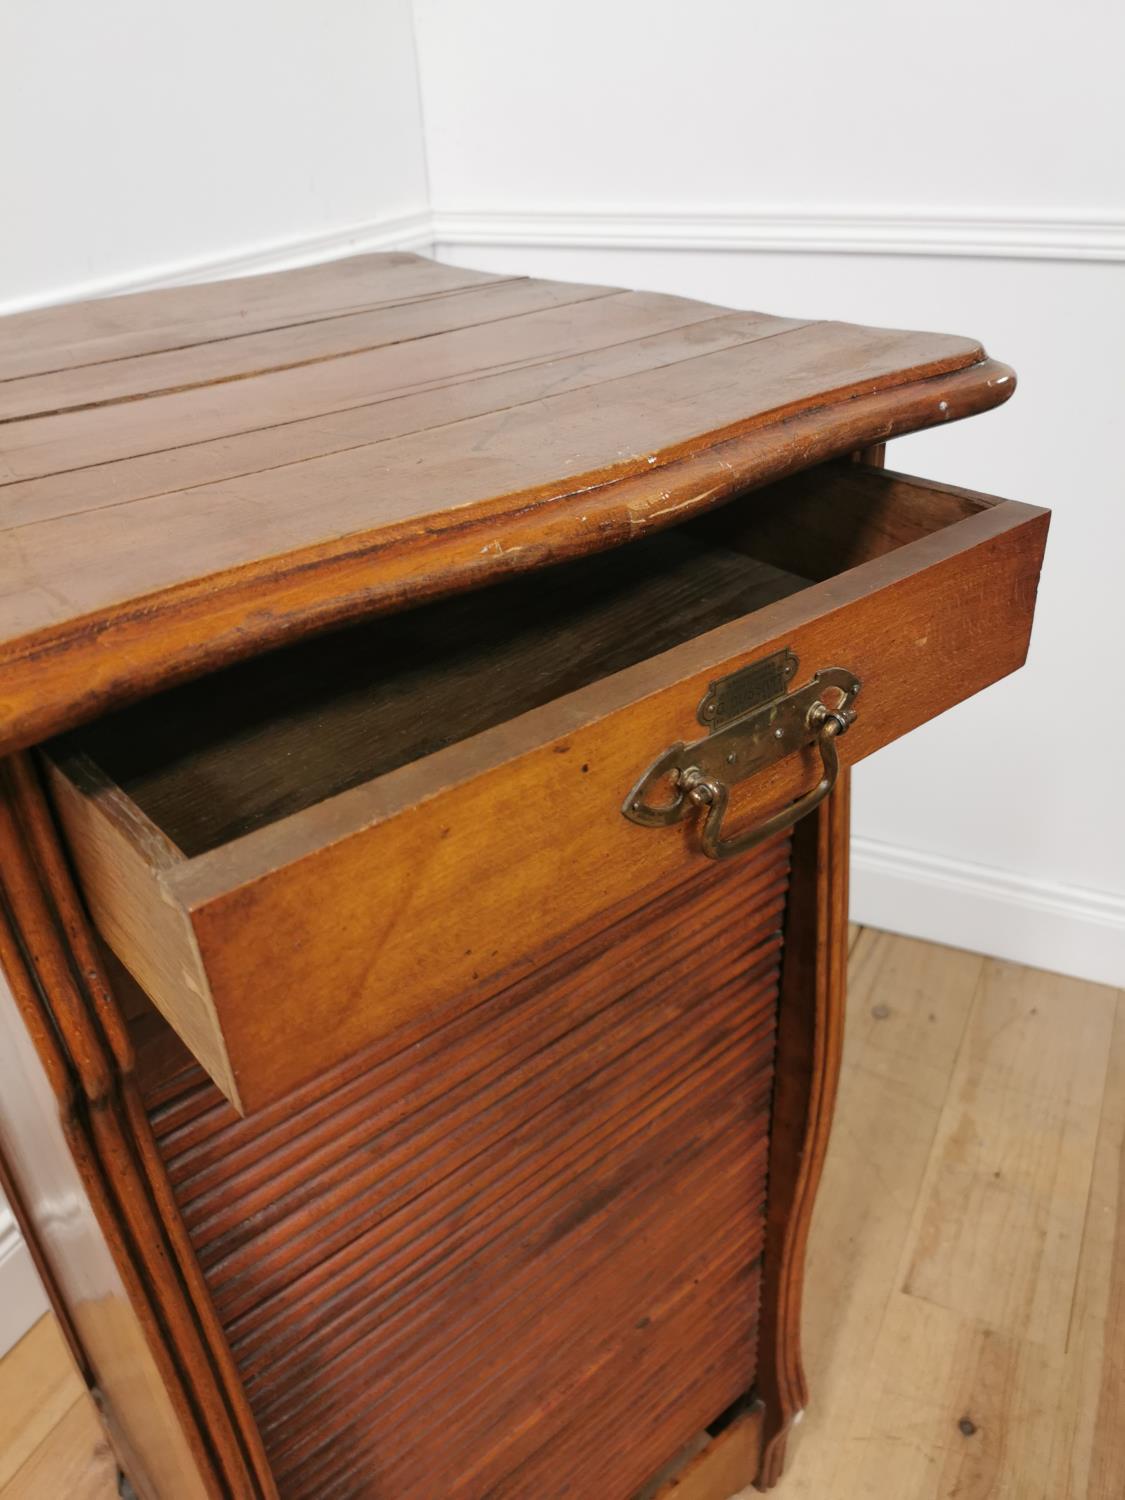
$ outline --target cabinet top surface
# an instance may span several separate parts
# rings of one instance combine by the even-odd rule
[[[1000,404],[1015,379],[970,339],[726,310],[677,297],[465,271],[410,254],[392,252],[266,275],[45,309],[0,320],[0,750],[27,744],[129,698],[320,628],[631,539],[813,462]]]

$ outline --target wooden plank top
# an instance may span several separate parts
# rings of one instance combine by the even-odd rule
[[[733,311],[671,296],[489,275],[394,252],[286,272],[47,309],[0,321],[0,751],[28,744],[128,699],[321,628],[620,543],[720,503],[734,493],[860,446],[987,409],[1010,395],[1015,378],[971,340]]]

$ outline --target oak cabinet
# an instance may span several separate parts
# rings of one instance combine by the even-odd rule
[[[16,508],[0,624],[4,965],[10,987],[1,1134],[8,1181],[75,1349],[138,1494],[307,1497],[725,1496],[779,1478],[787,1432],[806,1400],[798,1347],[804,1240],[828,1135],[839,1058],[846,945],[848,770],[858,760],[1021,665],[1027,648],[1048,516],[1031,507],[885,470],[881,444],[898,433],[986,410],[1011,392],[1011,374],[968,340],[738,314],[674,298],[494,277],[395,254],[17,317],[1,368]],[[63,1177],[106,1274],[96,1290],[49,1206]]]

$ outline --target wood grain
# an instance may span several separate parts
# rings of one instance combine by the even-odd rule
[[[148,1036],[138,1038],[140,1077],[170,1181],[285,1496],[363,1493],[362,1473],[397,1495],[553,1495],[595,1484],[625,1496],[752,1384],[778,962],[789,841],[783,837],[737,867],[703,869],[689,885],[638,893],[617,915],[542,953],[534,976],[459,1008],[457,1019],[386,1040],[272,1109],[241,1121],[194,1065]]]
[[[701,867],[690,827],[656,838],[617,816],[624,788],[671,739],[698,735],[694,709],[709,679],[786,646],[811,670],[840,660],[864,679],[861,718],[845,741],[847,764],[1018,665],[1025,649],[1047,519],[1040,513],[848,464],[758,496],[768,483],[855,449],[876,464],[886,438],[998,405],[1013,380],[972,341],[734,313],[678,299],[485,276],[397,255],[13,319],[0,368],[0,749],[27,744],[145,694],[350,621],[415,607],[370,653],[398,660],[400,676],[359,672],[358,713],[335,678],[274,729],[244,716],[222,808],[204,743],[143,747],[131,788],[70,746],[82,775],[58,789],[90,900],[106,929],[231,1095],[255,1112],[242,1120],[92,939],[28,760],[9,759],[0,776],[0,959],[8,978],[0,1133],[7,1179],[120,1454],[142,1496],[510,1496],[631,1495],[711,1427],[705,1493],[742,1477],[757,1455],[757,1425],[715,1426],[762,1390],[762,1484],[776,1477],[789,1423],[805,1399],[798,1338],[802,1252],[835,1089],[842,991],[847,783],[795,840],[794,897],[786,917],[789,839],[774,840],[735,868]],[[951,1306],[896,1292],[871,1347],[870,1383],[888,1353],[923,1344],[960,1399],[959,1362],[1006,1391],[1025,1366],[1058,1368],[1059,1282],[1085,1275],[1092,1338],[1096,1263],[1069,1253],[1074,1201],[1015,1276],[1003,1328],[982,1327],[968,1244],[916,1211],[903,1270]],[[1116,1202],[1085,1115],[1056,1154],[1067,1170],[1026,1170],[1036,1206],[1055,1203],[1079,1156],[1108,1209]],[[537,573],[471,650],[480,606],[429,602]],[[744,818],[793,798],[809,771],[796,759],[745,788]],[[1102,1466],[1114,1462],[1109,1416],[1089,1416]],[[163,777],[168,758],[194,761],[195,786]],[[945,1205],[950,1189],[936,1166],[924,1202]],[[733,501],[716,528],[682,529]],[[538,644],[515,628],[537,605]],[[182,703],[181,730],[213,711]]]
[[[68,1309],[69,1320],[113,1421],[115,1448],[143,1500],[159,1500],[171,1490],[190,1500],[218,1500],[220,1493],[167,1355],[160,1349],[151,1314],[145,1315],[145,1295],[117,1236],[105,1232],[107,1205],[91,1150],[70,1122],[60,1122],[60,1107],[70,1099],[64,1069],[60,1093],[52,1086],[56,1075],[47,1039],[38,1035],[33,1016],[18,1007],[11,988],[18,979],[12,955],[0,946],[8,982],[0,986],[0,1055],[5,1069],[0,1097],[0,1143],[9,1176],[17,1183],[25,1211],[24,1222],[34,1233],[41,1265],[49,1272],[52,1300]],[[68,1204],[67,1218],[59,1219],[58,1203]]]
[[[91,778],[104,777],[104,786],[86,788],[101,803],[118,797],[112,816],[128,817],[127,802],[139,809],[137,841],[150,849],[147,859],[162,869],[176,863],[176,850],[190,859],[532,711],[807,587],[806,579],[676,531],[635,544],[355,628],[345,640],[313,641],[232,669],[108,717],[57,748],[57,756],[82,755]]]
[[[368,532],[367,549],[429,528],[421,523],[465,525],[502,496],[504,510],[518,510],[643,475],[658,501],[664,476],[650,472],[701,450],[700,425],[710,424],[709,444],[721,444],[775,412],[794,413],[810,403],[810,364],[820,371],[816,398],[878,387],[895,376],[910,348],[903,335],[856,335],[846,327],[809,325],[767,340],[757,339],[608,382],[595,401],[588,387],[526,401],[454,423],[420,422],[420,428],[339,452],[208,485],[34,523],[4,535],[6,557],[28,578],[28,589],[0,600],[0,639],[14,643],[20,634],[59,629],[68,611],[85,616],[226,570],[253,565],[269,547],[273,557],[293,557],[328,540]],[[139,452],[175,446],[199,429],[199,414],[189,409],[182,431],[153,415],[154,428]],[[114,557],[114,566],[93,572],[83,566],[84,550],[98,543]],[[99,434],[114,425],[100,412],[54,419],[71,427],[85,421]],[[500,551],[493,562],[516,563],[499,516],[489,516]],[[322,373],[320,365],[269,380],[311,380]],[[135,420],[148,416],[148,401],[119,410]],[[19,478],[18,447],[3,457]],[[942,374],[941,361],[929,361],[919,375]],[[186,395],[158,399],[181,403],[195,399]],[[129,456],[110,449],[104,457]],[[388,534],[377,538],[372,523]]]
[[[962,1064],[956,1069],[916,1222],[902,1290],[1029,1343],[1064,1349],[1068,1335],[1083,1227],[1086,1218],[1116,1005],[1116,993],[1095,985],[1044,975],[1037,982],[1014,966],[989,963],[977,992]]]
[[[866,1421],[862,1380],[855,1376],[869,1365],[896,1282],[914,1210],[984,961],[977,956],[864,929],[851,950],[843,1061],[835,1122],[807,1253],[803,1348],[811,1397],[805,1421],[789,1445],[795,1450],[780,1491],[805,1500],[823,1500],[836,1495],[835,1475],[855,1431]]]
[[[149,995],[174,997],[175,1024],[179,1034],[230,1098],[239,1099],[209,985],[190,978],[201,972],[201,959],[188,916],[168,894],[163,875],[183,861],[178,849],[87,756],[72,760],[69,777],[54,786],[56,809],[79,855],[87,904],[98,929],[114,953],[121,955]]]
[[[853,1500],[883,1492],[934,1500],[954,1492],[1010,1500],[1114,1500],[1125,1484],[1125,1456],[1119,1425],[1122,1210],[1125,1039],[1120,992],[865,930],[852,957],[851,1045],[808,1259],[812,1297],[806,1335],[814,1395],[783,1483],[804,1500]],[[1098,1117],[1092,1164],[1079,1171],[1086,1197],[1074,1254],[1060,1261],[1050,1228],[1073,1220],[1074,1183],[1067,1177],[1031,1173],[1032,1191],[1025,1206],[1019,1190],[1031,1156],[1046,1164],[1076,1129],[1073,1108],[1059,1104],[1065,1094]],[[951,1141],[969,1118],[982,1173],[955,1204],[948,1192]],[[957,1283],[929,1284],[951,1305],[926,1300],[908,1282],[921,1247],[958,1266]],[[989,1080],[1013,1104],[1021,1134],[1015,1147],[1005,1112],[972,1093]],[[1107,1012],[1112,1021],[1104,1052],[1075,1077],[1093,1029],[1104,1038]],[[1053,1255],[1049,1304],[1038,1297],[1034,1267]],[[1013,1180],[993,1179],[989,1156],[1011,1163]],[[948,1231],[932,1239],[939,1201],[952,1216]],[[1070,1309],[1059,1339],[1049,1311],[1053,1303]]]
[[[51,1318],[42,1318],[21,1340],[10,1359],[0,1364],[0,1494],[51,1431],[64,1417],[84,1389],[62,1343],[58,1327]]]
[[[756,1474],[760,1458],[762,1417],[761,1407],[755,1404],[739,1413],[730,1424],[709,1439],[703,1449],[656,1491],[653,1500],[732,1500]]]
[[[680,362],[689,346],[695,356],[736,346],[791,324],[750,312],[711,316],[711,308],[651,294],[623,293],[579,311],[570,306],[508,320],[483,332],[471,327],[400,344],[314,371],[240,382],[207,400],[197,394],[190,403],[159,401],[118,413],[101,410],[93,417],[7,428],[6,446],[22,431],[27,458],[12,458],[12,467],[36,462],[47,472],[21,480],[12,477],[1,489],[5,513],[14,527],[263,472],[372,444],[429,427],[441,426]],[[146,451],[152,437],[150,408],[182,422],[178,446]],[[104,445],[95,451],[125,455],[87,467],[65,467],[90,454],[89,441]],[[202,420],[224,435],[205,437],[196,425]],[[37,441],[53,427],[56,442]]]
[[[91,1400],[75,1368],[56,1319],[46,1314],[0,1362],[0,1500],[108,1500],[117,1493],[117,1466]]]
[[[1125,1344],[1125,995],[1118,991],[1112,1040],[1107,1058],[1106,1079],[1072,1312],[1067,1335],[1066,1366],[1062,1392],[1070,1404],[1062,1439],[1054,1449],[1053,1460],[1059,1483],[1068,1499],[1083,1494],[1106,1500],[1125,1487],[1125,1436],[1120,1419],[1125,1390],[1125,1371],[1120,1354]]]
[[[11,991],[3,991],[13,1013],[7,1014],[5,1106],[39,1126],[34,1135],[16,1129],[9,1115],[0,1116],[6,1173],[15,1182],[25,1221],[34,1224],[53,1299],[63,1304],[105,1401],[105,1414],[117,1447],[144,1496],[160,1495],[172,1473],[185,1494],[274,1493],[269,1474],[259,1467],[255,1432],[240,1426],[239,1393],[226,1379],[230,1358],[193,1296],[190,1271],[176,1262],[174,1228],[161,1222],[138,1156],[139,1145],[113,1080],[113,1053],[96,997],[107,993],[88,934],[74,941],[82,917],[57,850],[46,856],[42,845],[48,833],[44,803],[25,762],[8,763],[0,776],[0,866],[4,897],[0,957]],[[61,1235],[44,1218],[60,1200],[74,1203]],[[55,1003],[49,1020],[42,1007],[47,993]]]
[[[28,743],[120,700],[282,641],[416,597],[475,586],[506,572],[610,546],[812,461],[995,405],[1012,392],[1012,376],[970,340],[769,318],[670,299],[487,277],[393,255],[8,319],[0,404],[11,419],[0,428],[0,492],[13,508],[0,540],[0,749]]]
[[[507,279],[489,273],[443,266],[414,253],[394,252],[387,254],[365,255],[279,272],[51,307],[5,317],[0,380],[16,380],[47,371],[119,360],[150,352],[174,350],[272,328],[290,327],[389,303],[415,300]]]
[[[691,824],[653,832],[620,817],[622,797],[667,746],[699,737],[696,711],[710,680],[784,647],[794,650],[808,675],[821,666],[845,665],[863,682],[858,721],[841,742],[842,761],[852,763],[1023,663],[1046,525],[1044,513],[1001,502],[693,639],[197,857],[154,871],[159,897],[107,911],[120,883],[107,878],[111,864],[131,869],[151,856],[143,813],[118,817],[116,793],[82,792],[82,763],[69,773],[65,755],[85,752],[81,735],[67,745],[51,773],[60,812],[94,912],[128,968],[153,980],[154,954],[185,954],[169,968],[188,977],[178,986],[151,989],[163,1014],[187,1036],[200,1026],[201,996],[213,1002],[219,1029],[204,1045],[244,1108],[254,1110],[416,1011],[438,1010],[473,983],[522,963],[535,945],[621,899],[640,883],[691,869],[699,857]],[[739,790],[741,816],[758,817],[808,788],[809,756],[783,761]],[[266,1017],[258,1001],[260,968],[266,954],[280,990]],[[282,756],[269,757],[268,795],[273,801],[293,739]],[[185,800],[195,808],[215,793],[213,772]],[[899,481],[867,470],[865,484],[898,490]],[[200,962],[185,948],[182,913],[187,913]],[[824,503],[832,503],[834,470],[819,475]],[[563,906],[555,897],[565,869],[572,898]],[[316,738],[326,721],[319,712],[303,725]],[[495,698],[496,689],[478,677],[481,697]],[[364,747],[362,734],[352,738],[351,763]],[[550,827],[550,840],[520,830]],[[169,749],[177,774],[191,770]],[[144,747],[134,734],[134,765]]]
[[[343,378],[336,390],[352,395],[352,404],[364,404],[356,393],[373,373],[390,365],[403,389],[475,372],[476,364],[489,362],[480,349],[495,350],[497,364],[504,364],[504,330],[486,329],[491,323],[514,318],[519,354],[532,358],[567,351],[569,338],[557,349],[559,334],[586,326],[575,304],[614,296],[613,307],[591,309],[594,323],[606,320],[622,334],[694,320],[707,316],[698,304],[573,284],[520,279],[490,283],[464,291],[196,345],[0,383],[0,421],[8,424],[4,437],[5,455],[36,453],[52,467],[30,467],[27,477],[105,460],[105,449],[75,450],[104,432],[104,441],[126,457],[145,450],[144,434],[159,426],[162,440],[170,447],[177,413],[215,418],[226,407],[235,417],[231,431],[251,430],[253,423],[237,416],[249,390],[278,419],[277,381],[259,382],[203,400],[166,401],[159,398],[233,380],[244,382],[269,373],[294,371],[333,360],[328,374]],[[332,389],[300,376],[281,385],[307,391]],[[357,356],[402,345],[401,354],[366,360]],[[537,316],[554,306],[567,309],[562,318]],[[81,419],[46,421],[73,411],[87,413]],[[643,316],[655,303],[665,316]],[[106,410],[129,402],[129,411]],[[451,360],[446,350],[464,351]]]
[[[178,461],[180,489],[191,485],[197,448],[213,453],[221,439],[257,433],[263,454],[272,433],[272,445],[260,468],[281,471],[288,446],[302,459],[327,454],[448,426],[451,422],[530,403],[680,362],[762,339],[803,325],[754,313],[719,317],[706,305],[654,294],[620,293],[559,283],[528,283],[489,289],[469,298],[443,299],[367,315],[354,334],[355,350],[320,354],[307,334],[297,349],[287,335],[285,362],[275,369],[234,368],[236,353],[251,367],[257,351],[221,346],[232,372],[207,381],[203,371],[168,373],[183,384],[134,400],[126,396],[66,413],[7,423],[0,431],[9,478],[39,500],[56,487],[27,483],[43,477],[185,448]],[[337,435],[335,444],[318,442],[316,430]],[[336,321],[331,325],[335,343],[344,341]],[[114,505],[134,498],[118,489]],[[423,311],[438,331],[427,333]],[[99,391],[98,366],[89,378]]]

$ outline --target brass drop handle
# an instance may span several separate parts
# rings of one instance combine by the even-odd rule
[[[810,710],[809,722],[820,726],[816,741],[822,761],[822,777],[815,787],[796,801],[743,833],[730,838],[723,838],[722,827],[729,800],[729,788],[725,782],[705,775],[695,767],[688,768],[680,776],[680,786],[689,799],[698,807],[707,809],[701,832],[701,846],[704,854],[711,859],[722,860],[747,852],[772,836],[790,827],[815,808],[830,794],[838,777],[839,761],[835,740],[845,732],[855,717],[854,711],[831,710],[818,700]]]
[[[861,688],[860,678],[848,668],[825,667],[799,688],[788,687],[797,672],[798,660],[791,651],[783,651],[712,683],[698,708],[697,717],[710,733],[690,744],[674,743],[650,765],[625,798],[623,816],[645,828],[667,827],[691,815],[697,809],[705,810],[701,831],[702,852],[716,861],[746,852],[773,835],[787,829],[818,806],[831,792],[840,772],[836,741],[856,719],[853,703]],[[815,744],[823,770],[816,787],[743,833],[724,837],[723,828],[732,786]]]

